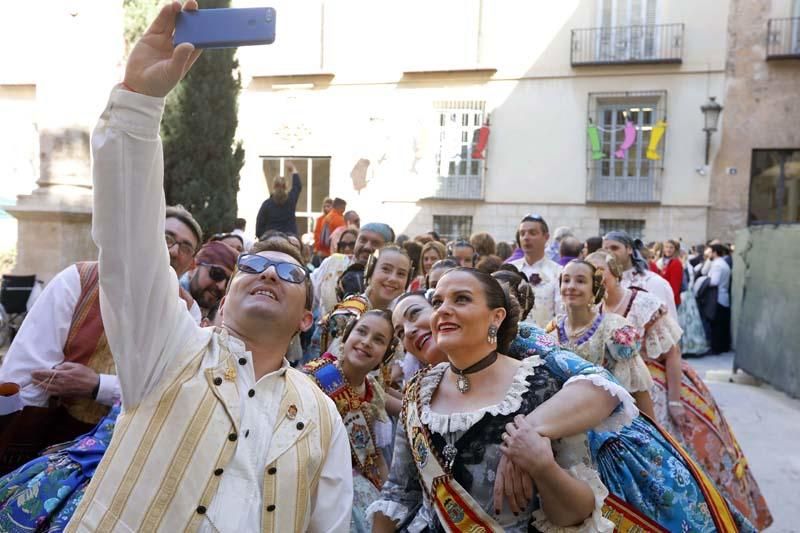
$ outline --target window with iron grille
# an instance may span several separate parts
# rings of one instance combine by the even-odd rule
[[[612,202],[651,203],[660,201],[660,177],[665,150],[666,116],[666,91],[645,91],[647,92],[590,93],[587,150],[589,173],[587,201]],[[592,140],[592,129],[596,130],[596,142]]]
[[[433,228],[443,240],[448,241],[459,239],[469,239],[472,232],[472,216],[437,215],[433,215]]]
[[[485,118],[485,101],[441,101],[433,103],[437,118],[438,136],[435,164],[437,179],[437,187],[434,196],[438,198],[467,199],[483,199],[483,179],[484,169],[483,160],[472,158],[474,140],[477,130],[483,125]]]
[[[644,239],[644,231],[645,221],[643,220],[627,219],[600,219],[600,237],[611,231],[625,231],[633,238]]]

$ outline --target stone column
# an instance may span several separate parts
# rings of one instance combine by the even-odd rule
[[[90,131],[105,105],[110,88],[120,80],[123,48],[122,17],[122,2],[105,0],[67,1],[54,0],[41,7],[38,34],[48,37],[42,41],[42,52],[30,60],[38,62],[36,77],[36,102],[40,149],[40,173],[36,188],[31,194],[18,196],[17,206],[5,209],[18,220],[17,260],[15,274],[34,274],[47,282],[58,272],[75,261],[96,259],[97,251],[91,237],[92,181],[90,162]]]

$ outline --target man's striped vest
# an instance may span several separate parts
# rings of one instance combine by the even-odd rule
[[[224,468],[234,455],[239,427],[239,397],[236,381],[237,364],[228,347],[227,333],[218,329],[198,353],[186,354],[181,365],[163,379],[163,385],[134,408],[121,412],[112,441],[66,531],[70,532],[195,531],[202,522],[218,488],[221,477],[214,472]],[[311,503],[328,450],[334,422],[338,414],[332,401],[302,373],[290,368],[285,373],[285,388],[267,458],[267,468],[263,475],[262,532],[306,531],[310,517]],[[219,365],[203,370],[202,362],[210,350],[219,350]]]

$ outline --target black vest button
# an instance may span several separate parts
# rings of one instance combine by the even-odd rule
[[[255,394],[255,391],[252,389],[251,388],[248,392],[248,396],[252,398]]]
[[[229,433],[228,439],[231,441],[236,441],[238,437],[236,433],[231,433],[230,435]]]
[[[201,515],[205,514],[207,509],[206,508],[206,507],[201,505],[197,507],[196,512]]]
[[[273,475],[276,474],[277,470],[276,467],[270,467],[267,471],[267,472],[269,475]]]
[[[240,359],[239,357],[238,363],[243,366],[246,365],[247,361],[247,359],[243,357],[241,357]]]
[[[222,475],[223,471],[223,469],[222,468],[218,468],[214,471],[214,475],[217,476],[218,476]]]
[[[221,377],[216,377],[213,381],[214,384],[218,386],[222,384],[223,381]]]
[[[275,505],[270,504],[272,505],[267,506],[266,510],[268,511],[266,512],[273,512],[275,509]]]

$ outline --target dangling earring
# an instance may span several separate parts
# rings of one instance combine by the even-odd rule
[[[498,329],[496,326],[492,325],[488,327],[488,333],[487,340],[489,344],[496,344],[497,342],[497,337]]]

